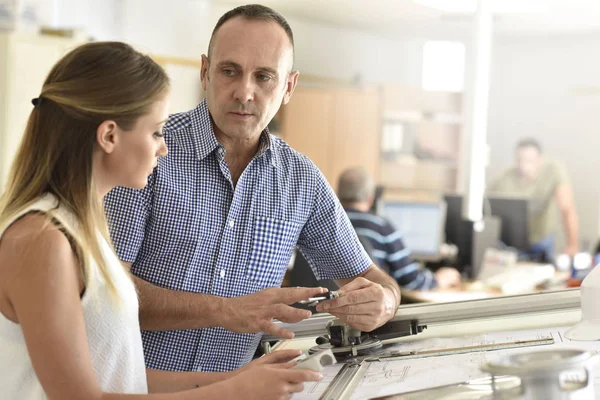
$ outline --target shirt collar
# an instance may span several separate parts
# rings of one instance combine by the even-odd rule
[[[192,134],[196,152],[199,159],[201,160],[205,158],[217,148],[223,149],[223,147],[216,138],[214,132],[212,119],[206,103],[206,98],[193,110],[192,119],[193,127]],[[273,143],[273,139],[267,127],[261,134],[258,151],[255,158],[267,157],[275,168],[280,166],[277,148]]]

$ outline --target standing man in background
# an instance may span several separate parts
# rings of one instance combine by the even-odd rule
[[[361,331],[370,331],[382,325],[394,316],[400,301],[400,291],[394,280],[374,265],[363,249],[334,192],[316,166],[308,159],[268,132],[267,126],[282,104],[289,103],[298,79],[298,72],[293,70],[294,51],[292,31],[284,17],[261,4],[236,7],[222,16],[213,30],[207,55],[202,56],[201,80],[207,98],[193,110],[171,116],[163,131],[169,155],[160,159],[145,189],[140,191],[118,188],[107,196],[105,207],[113,240],[119,257],[131,266],[140,295],[140,319],[147,366],[152,368],[182,371],[228,371],[246,364],[253,356],[263,332],[291,338],[291,333],[274,327],[272,318],[294,323],[310,316],[310,311],[294,309],[288,305],[321,290],[280,288],[293,248],[299,246],[320,279],[335,279],[340,287],[340,298],[320,303],[316,310],[328,312]]]
[[[428,290],[436,288],[446,288],[457,285],[460,281],[460,274],[455,268],[442,267],[434,273],[425,268],[421,268],[420,264],[411,258],[410,249],[406,248],[403,242],[401,233],[386,218],[369,213],[373,204],[375,193],[375,182],[367,170],[361,167],[355,167],[343,171],[338,182],[338,196],[349,218],[359,237],[369,241],[372,248],[371,254],[376,264],[389,273],[397,282],[402,289],[415,290]]]
[[[534,259],[544,258],[548,262],[554,259],[556,235],[558,227],[557,206],[560,213],[567,240],[567,245],[564,252],[572,256],[579,251],[578,232],[578,223],[572,190],[565,167],[558,162],[544,159],[540,143],[534,139],[528,138],[519,141],[516,147],[516,166],[508,169],[489,185],[488,190],[489,194],[495,194],[525,197],[529,199],[529,207],[530,217],[529,232],[531,247],[528,255]]]

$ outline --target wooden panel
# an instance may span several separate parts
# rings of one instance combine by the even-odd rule
[[[431,190],[441,193],[455,190],[456,184],[456,167],[442,162],[421,160],[406,161],[402,160],[398,162],[381,162],[381,183],[387,188],[391,189],[414,190]]]
[[[385,111],[397,112],[400,111],[422,111],[422,103],[423,89],[416,87],[406,87],[400,86],[384,85],[382,88],[382,104]]]
[[[444,113],[455,114],[460,113],[462,97],[460,93],[426,91],[419,87],[385,85],[382,90],[383,102],[383,108],[387,111],[393,112],[414,110],[426,113]]]
[[[332,186],[336,189],[338,176],[347,167],[363,166],[378,180],[379,176],[381,113],[379,105],[379,95],[376,90],[336,89],[334,100],[333,128],[331,142],[331,150],[332,164],[329,172],[326,176]]]
[[[330,90],[297,87],[289,104],[283,107],[281,111],[281,137],[295,150],[309,157],[321,170],[327,177],[330,173],[331,164],[330,145],[333,106],[332,108],[333,95]]]
[[[424,111],[431,113],[443,113],[456,114],[460,113],[462,97],[460,93],[446,92],[440,92],[424,91],[424,95],[422,99],[422,107]]]
[[[461,125],[426,121],[421,121],[415,124],[415,135],[420,151],[428,153],[435,158],[449,160],[458,160],[459,150],[459,129]]]
[[[406,159],[408,160],[390,161],[382,161],[380,167],[380,177],[379,182],[387,188],[401,188],[406,189],[415,187],[417,168],[417,160],[413,159]]]

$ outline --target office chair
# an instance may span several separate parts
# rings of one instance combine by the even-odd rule
[[[317,280],[307,260],[299,250],[296,250],[296,256],[293,267],[290,272],[290,286],[294,287],[298,286],[303,287],[325,287],[331,291],[339,289],[339,287],[334,280],[331,279]],[[359,235],[358,238],[368,255],[373,259],[372,254],[373,249],[368,239]],[[306,309],[311,309],[304,305],[296,304],[295,307]]]
[[[377,215],[379,215],[380,208],[380,204],[384,191],[384,186],[380,185],[377,185],[375,189],[374,197],[373,202],[369,211],[371,213]]]

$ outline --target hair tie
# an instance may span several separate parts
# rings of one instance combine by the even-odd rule
[[[33,98],[31,101],[34,107],[38,107],[42,104],[43,98],[41,97],[37,97],[39,98]]]

